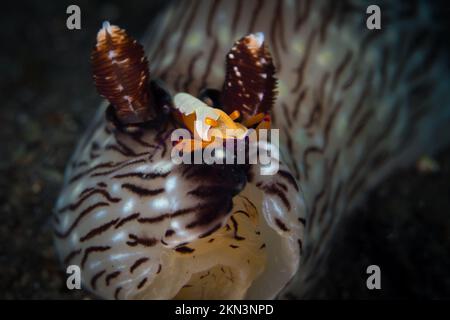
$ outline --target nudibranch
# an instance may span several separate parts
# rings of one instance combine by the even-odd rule
[[[437,151],[450,143],[449,125],[450,121],[448,60],[439,44],[443,42],[433,23],[443,17],[426,2],[413,0],[407,10],[399,10],[397,3],[381,2],[382,30],[366,28],[367,1],[282,1],[236,0],[198,1],[177,1],[163,9],[144,38],[147,60],[141,47],[118,28],[106,24],[99,34],[97,52],[93,54],[95,82],[99,91],[111,104],[101,108],[79,144],[66,170],[64,187],[57,202],[54,218],[57,250],[64,264],[81,266],[84,287],[103,298],[244,298],[305,297],[325,279],[330,270],[327,260],[337,240],[336,235],[370,190],[378,186],[393,170],[413,164],[422,155]],[[226,142],[244,139],[258,126],[280,128],[280,167],[276,175],[262,175],[258,165],[175,165],[169,156],[174,147],[169,137],[174,130],[187,127],[200,152],[227,129],[237,129],[225,137]]]
[[[270,128],[270,117],[276,94],[275,68],[261,33],[254,33],[240,39],[226,56],[223,90],[209,89],[199,92],[176,92],[151,74],[141,45],[127,35],[122,28],[105,23],[97,36],[97,43],[92,54],[94,80],[99,93],[109,101],[109,107],[101,109],[77,148],[66,171],[64,186],[55,208],[54,225],[57,251],[64,265],[78,265],[81,269],[83,287],[101,298],[112,299],[214,299],[273,298],[287,285],[298,269],[303,238],[304,206],[296,179],[275,153],[280,169],[272,175],[262,175],[260,164],[175,164],[171,159],[172,142],[171,133],[178,128],[187,128],[203,147],[218,137],[213,131],[223,133],[224,139],[245,139],[251,129],[257,130]]]

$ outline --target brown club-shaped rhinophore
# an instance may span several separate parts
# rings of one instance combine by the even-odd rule
[[[276,78],[274,77],[275,69],[271,56],[264,42],[264,35],[261,33],[254,33],[246,36],[237,41],[229,52],[226,57],[226,75],[222,95],[222,101],[226,112],[230,113],[237,109],[240,113],[244,121],[259,114],[265,114],[270,111],[274,103],[276,92]]]
[[[124,124],[141,123],[152,119],[155,111],[150,108],[152,104],[152,97],[149,91],[149,75],[148,62],[142,46],[135,40],[128,36],[124,30],[105,21],[102,28],[97,35],[97,42],[91,56],[93,76],[98,92],[110,102],[116,111],[116,115],[120,122]]]

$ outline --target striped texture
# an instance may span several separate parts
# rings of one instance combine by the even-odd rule
[[[281,231],[294,228],[303,254],[299,271],[285,292],[288,296],[302,297],[316,277],[321,276],[321,264],[333,246],[333,234],[342,219],[363,201],[366,191],[378,185],[394,169],[411,164],[422,153],[435,151],[449,142],[448,126],[450,118],[448,69],[434,33],[433,10],[422,2],[414,1],[402,10],[391,2],[381,3],[383,29],[379,31],[368,30],[365,25],[367,2],[361,1],[183,1],[168,8],[149,30],[144,40],[153,76],[163,80],[173,94],[182,91],[196,95],[204,88],[221,89],[223,84],[225,56],[233,42],[249,33],[264,32],[277,70],[279,93],[274,110],[274,127],[281,130],[282,149],[287,168],[277,182],[285,183],[296,177],[285,192],[273,181],[259,182],[259,188],[277,200],[287,213],[284,221],[273,218],[272,223]],[[160,190],[156,183],[149,189],[135,183],[126,187],[119,185],[117,193],[103,194],[95,183],[109,184],[117,179],[113,175],[136,173],[136,168],[155,156],[163,159],[168,151],[162,136],[156,133],[146,140],[134,136],[133,141],[110,138],[100,115],[79,145],[66,175],[68,186],[74,180],[90,177],[79,190],[66,186],[57,208],[77,205],[75,198],[93,194],[99,201],[76,209],[84,217],[101,209],[124,201],[122,190],[148,197],[157,197]],[[107,243],[81,248],[63,243],[58,249],[66,254],[66,260],[87,261],[112,249]],[[131,211],[129,216],[98,225],[83,237],[95,236],[96,232],[139,220],[142,214]],[[152,239],[127,235],[129,244],[151,247]],[[98,270],[93,280],[120,277],[118,270]],[[295,209],[290,210],[280,192],[295,196]],[[170,177],[153,176],[167,174],[165,170],[148,173],[151,178],[166,180]],[[104,157],[106,151],[116,153],[119,160],[111,161]],[[114,287],[111,296],[123,294],[123,285]],[[80,221],[70,217],[63,232]],[[102,157],[102,162],[97,163],[94,157]],[[55,215],[58,225],[65,224]],[[154,275],[159,268],[152,265]],[[104,175],[107,179],[93,179]],[[299,223],[293,223],[295,214]]]

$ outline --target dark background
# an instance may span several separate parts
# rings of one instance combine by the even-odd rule
[[[56,2],[38,1],[3,4],[0,19],[0,202],[0,299],[70,299],[93,298],[83,291],[68,291],[65,286],[65,278],[54,253],[49,219],[62,182],[65,165],[100,101],[91,79],[89,56],[102,21],[108,20],[123,27],[135,38],[140,38],[163,1],[60,1]],[[342,227],[332,254],[325,266],[328,276],[309,293],[310,298],[450,298],[450,148],[433,157],[439,166],[439,171],[432,173],[422,172],[414,167],[396,173],[372,192],[367,203]],[[380,265],[382,273],[382,291],[369,291],[366,287],[366,267],[371,264]],[[82,29],[70,31],[66,27],[66,7],[71,4],[79,5],[82,12]]]

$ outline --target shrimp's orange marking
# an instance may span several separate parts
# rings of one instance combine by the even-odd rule
[[[229,114],[229,116],[233,121],[239,118],[240,116],[240,112],[237,110],[233,111],[233,112]]]
[[[256,124],[261,122],[264,119],[265,115],[264,113],[259,113],[254,116],[250,118],[243,122],[243,125],[248,128],[249,127],[251,127]]]
[[[205,120],[205,122],[206,124],[211,126],[213,127],[217,127],[218,125],[218,121],[215,120],[211,118],[207,117]]]

